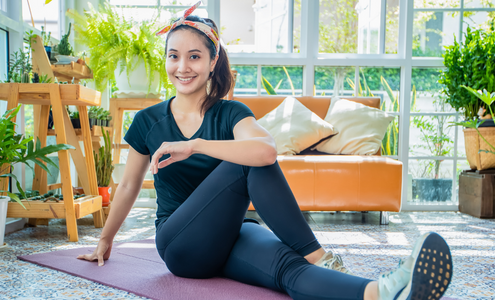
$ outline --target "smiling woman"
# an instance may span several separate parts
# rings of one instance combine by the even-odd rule
[[[136,199],[148,166],[152,173],[157,194],[156,249],[172,274],[177,276],[197,279],[221,276],[249,284],[259,285],[287,293],[295,300],[327,299],[405,299],[424,290],[429,295],[434,294],[436,281],[431,280],[429,286],[424,286],[427,271],[411,274],[416,267],[426,263],[424,256],[420,257],[421,249],[447,254],[436,259],[449,267],[452,262],[448,246],[438,234],[426,233],[419,239],[410,256],[396,270],[382,275],[378,281],[352,276],[340,257],[323,249],[305,220],[277,161],[276,145],[269,133],[257,123],[251,110],[241,102],[222,100],[230,88],[232,77],[226,52],[219,42],[218,29],[213,21],[190,15],[199,3],[186,11],[185,16],[159,31],[157,35],[168,33],[166,44],[166,71],[177,92],[175,97],[138,112],[124,138],[130,146],[128,161],[97,248],[92,254],[80,255],[80,259],[97,260],[100,266],[109,258],[114,237]],[[245,218],[250,201],[271,231]],[[444,290],[435,294],[438,300],[452,278],[447,272],[434,278],[446,284]]]

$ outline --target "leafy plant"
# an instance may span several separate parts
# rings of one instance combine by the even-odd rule
[[[49,46],[51,42],[51,32],[48,32],[48,35],[44,29],[44,26],[41,26],[42,30],[41,32],[41,36],[43,41],[43,45],[45,46]]]
[[[495,100],[495,92],[490,93],[486,90],[480,91],[482,90],[475,90],[471,88],[466,86],[461,86],[464,88],[471,94],[479,99],[486,104],[489,109],[491,116],[495,123],[495,116],[491,107]],[[470,119],[472,120],[467,120],[460,122],[451,122],[451,126],[456,125],[463,126],[467,128],[471,128],[476,130],[478,134],[484,141],[492,150],[488,150],[480,149],[479,152],[483,152],[488,153],[495,154],[495,147],[484,138],[479,131],[478,127],[486,121],[484,120]]]
[[[30,52],[25,52],[21,49],[14,52],[11,56],[9,63],[9,69],[7,79],[4,83],[21,83],[26,82],[26,77],[29,78],[29,74],[32,70],[32,66],[31,61]]]
[[[436,115],[434,116],[414,116],[412,122],[420,131],[420,141],[422,141],[421,145],[417,146],[417,148],[421,148],[426,150],[434,156],[448,156],[452,154],[453,148],[453,141],[445,130],[448,116],[440,115]],[[440,176],[440,167],[443,160],[431,160],[423,164],[424,170],[421,177],[427,176],[433,173],[433,178],[438,179]],[[447,104],[445,97],[446,96],[438,95],[433,103],[436,108],[436,111],[444,111]],[[415,105],[413,105],[413,110],[415,110]]]
[[[103,147],[100,147],[98,153],[94,151],[94,157],[98,187],[105,187],[109,186],[111,177],[114,167],[112,164],[112,145],[110,139],[110,133],[107,133],[105,129],[101,132],[103,133],[104,145]]]
[[[67,34],[63,35],[57,48],[60,55],[65,55],[69,56],[73,55],[73,49],[68,40],[71,32],[71,23],[69,23],[69,28]]]
[[[277,95],[277,91],[280,87],[284,79],[280,79],[280,80],[274,88],[267,79],[263,76],[262,77],[262,83],[263,87],[268,94],[269,95]],[[282,66],[283,69],[290,85],[292,93],[292,95],[295,95],[295,91],[293,83],[291,78],[285,66]]]
[[[159,29],[157,20],[146,21],[138,23],[127,20],[114,11],[109,3],[105,2],[97,12],[91,5],[89,10],[83,16],[72,10],[67,11],[67,15],[75,20],[75,29],[78,33],[77,40],[89,48],[89,55],[91,59],[89,65],[93,72],[97,90],[102,91],[106,88],[109,79],[115,79],[114,73],[118,67],[121,74],[125,69],[128,77],[142,59],[144,63],[149,83],[149,90],[154,77],[154,73],[158,71],[160,78],[160,87],[167,89],[167,93],[171,93],[174,89],[168,79],[165,67],[165,57],[164,40],[154,34]]]
[[[49,173],[46,163],[58,168],[57,165],[46,155],[62,150],[75,149],[73,146],[65,144],[50,145],[42,148],[39,139],[34,143],[32,137],[27,138],[21,134],[15,133],[15,122],[13,121],[20,109],[21,105],[9,110],[0,118],[0,174],[0,178],[5,179],[12,178],[16,183],[17,188],[23,197],[27,198],[17,178],[13,173],[15,164],[22,163],[33,169],[28,163],[30,161],[36,164]],[[19,198],[19,196],[6,190],[0,190],[0,193],[6,193],[12,199],[16,201],[24,207]]]
[[[79,112],[77,111],[73,111],[75,112],[71,112],[70,117],[72,119],[79,119]]]
[[[482,29],[472,30],[468,26],[464,41],[461,45],[454,38],[454,44],[447,47],[444,56],[444,64],[448,69],[442,73],[439,82],[444,84],[443,93],[448,96],[447,101],[455,110],[463,113],[465,120],[477,119],[477,113],[482,105],[481,100],[461,86],[468,86],[476,90],[480,90],[485,89],[491,92],[495,91],[495,38],[494,23],[492,22],[490,31],[486,31]]]

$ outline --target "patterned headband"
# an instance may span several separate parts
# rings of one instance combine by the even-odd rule
[[[197,22],[186,20],[187,17],[192,14],[192,12],[201,4],[201,0],[194,5],[185,11],[184,16],[172,24],[165,27],[157,32],[155,36],[159,36],[169,32],[181,25],[185,25],[190,26],[204,33],[214,44],[218,55],[219,54],[220,42],[218,34],[214,30],[214,29],[207,25],[201,22]]]

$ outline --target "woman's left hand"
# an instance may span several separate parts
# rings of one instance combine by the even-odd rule
[[[152,157],[150,166],[150,170],[152,174],[156,174],[159,168],[165,167],[175,162],[181,161],[186,159],[193,154],[193,149],[191,141],[182,141],[180,142],[163,142],[159,149],[154,153]],[[158,161],[162,156],[170,153],[170,157],[160,162]]]

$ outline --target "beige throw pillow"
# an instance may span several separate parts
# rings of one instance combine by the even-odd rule
[[[343,99],[332,99],[332,102],[325,118],[325,120],[333,125],[339,134],[317,145],[316,148],[318,151],[335,154],[372,155],[378,152],[381,146],[381,143],[389,124],[394,118],[381,110],[374,108],[355,102]]]
[[[293,97],[287,97],[279,106],[257,121],[258,123],[268,131],[275,140],[277,148],[278,155],[294,155],[311,146],[323,139],[333,134],[337,133],[332,125],[326,122],[306,107]]]

